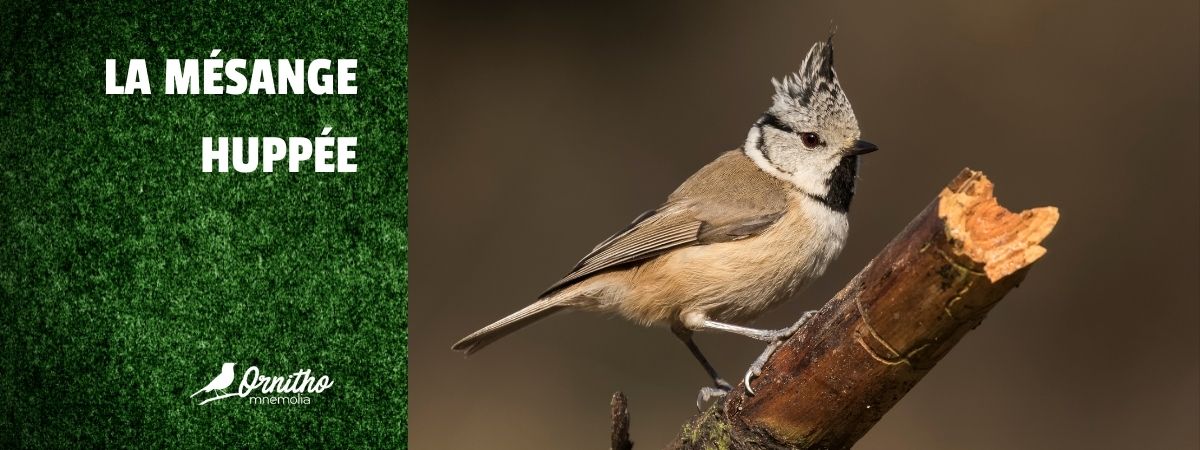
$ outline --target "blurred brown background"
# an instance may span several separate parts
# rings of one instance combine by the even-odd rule
[[[1063,219],[1046,244],[1050,252],[1008,298],[858,444],[860,449],[1060,449],[1197,448],[1200,444],[1200,311],[1198,307],[1200,67],[1197,2],[1058,1],[964,2],[945,0],[920,2],[494,2],[412,2],[411,29],[411,447],[415,449],[607,449],[609,396],[619,388],[629,395],[637,449],[661,448],[694,411],[693,396],[707,381],[703,371],[668,331],[589,314],[560,314],[511,336],[467,359],[448,349],[458,338],[529,303],[599,241],[661,201],[678,183],[721,152],[738,147],[752,123],[769,104],[770,80],[796,69],[808,47],[836,23],[837,69],[867,138],[883,149],[865,158],[851,216],[851,239],[845,252],[823,279],[757,325],[781,327],[833,295],[964,166],[983,170],[996,182],[1002,203],[1013,209],[1055,204]],[[738,336],[703,334],[697,340],[727,379],[737,379],[762,346]]]

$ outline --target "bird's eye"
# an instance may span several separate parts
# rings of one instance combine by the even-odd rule
[[[802,142],[807,148],[812,148],[822,144],[820,137],[817,134],[809,132],[805,132],[800,135]]]

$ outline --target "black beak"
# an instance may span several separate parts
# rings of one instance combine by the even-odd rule
[[[879,150],[876,145],[866,141],[860,140],[856,140],[846,153],[850,156],[855,156],[867,154]]]

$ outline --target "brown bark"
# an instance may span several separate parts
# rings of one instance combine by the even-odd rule
[[[628,411],[628,405],[626,396],[622,392],[618,391],[613,394],[611,402],[612,432],[611,430],[611,450],[631,450],[633,447],[633,443],[630,439],[629,434],[630,419]]]
[[[668,449],[848,448],[863,435],[968,332],[979,325],[989,310],[1011,289],[1021,283],[1031,264],[1047,251],[1038,244],[1049,234],[1058,219],[1057,208],[1043,207],[1015,214],[1000,206],[992,194],[993,185],[982,173],[965,169],[839,293],[774,353],[753,385],[756,394],[750,397],[740,385],[727,397],[692,419]]]

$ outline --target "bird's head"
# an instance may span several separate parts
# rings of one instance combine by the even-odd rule
[[[782,81],[771,79],[775,89],[772,105],[755,124],[749,132],[746,144],[747,154],[776,175],[793,183],[806,192],[819,196],[828,195],[830,182],[839,166],[856,165],[858,156],[876,150],[876,146],[861,140],[858,122],[833,67],[832,34],[826,41],[817,43],[812,46],[797,72],[784,77]]]
[[[222,370],[232,369],[235,365],[235,363],[231,362],[225,362],[224,364],[223,362]]]

